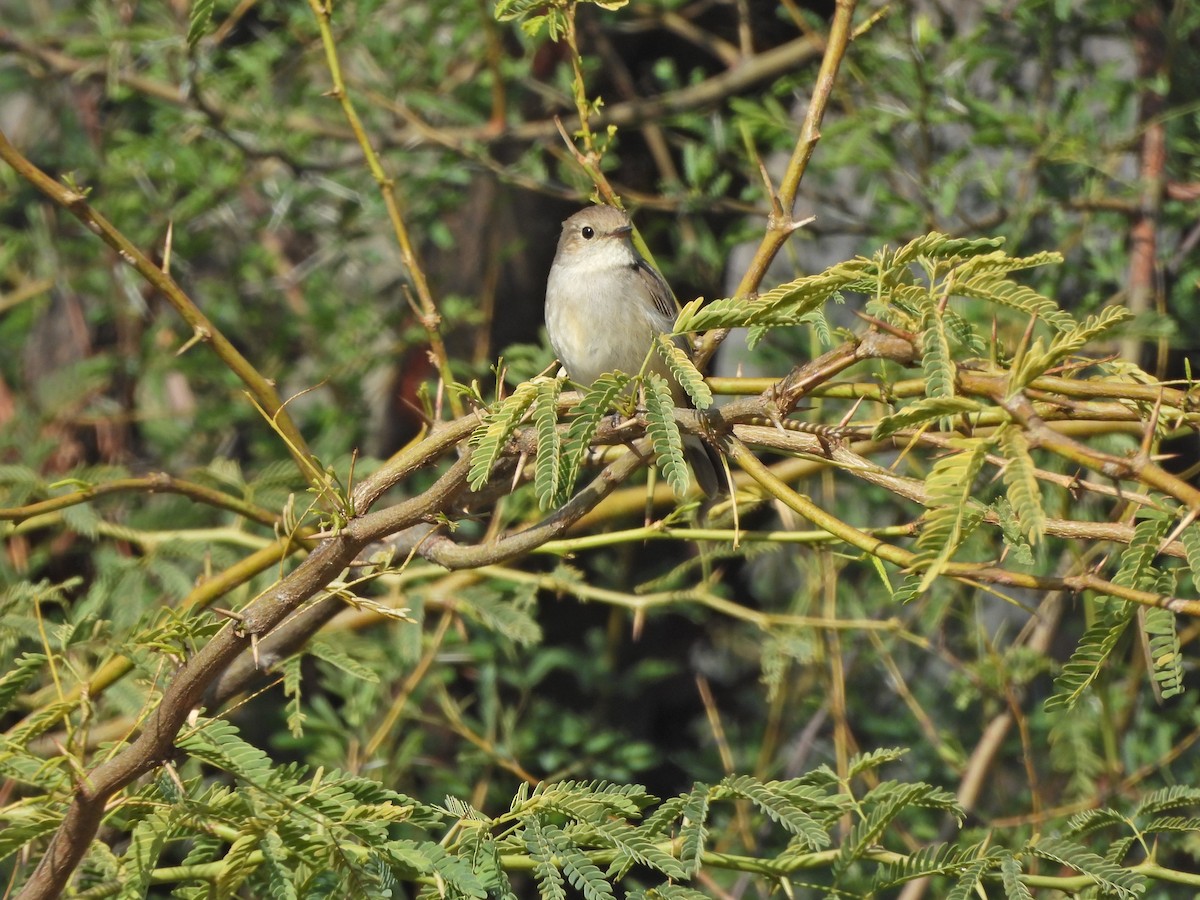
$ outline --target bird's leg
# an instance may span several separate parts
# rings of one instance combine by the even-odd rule
[[[624,392],[617,398],[615,407],[612,417],[612,428],[619,434],[627,430],[629,426],[638,424],[646,410],[644,395],[644,385],[639,385],[637,393]],[[648,459],[639,451],[634,442],[633,435],[621,435],[620,440],[625,447],[635,453],[643,463],[648,463]]]

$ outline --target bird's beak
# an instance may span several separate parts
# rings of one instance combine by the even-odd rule
[[[633,229],[632,225],[625,225],[615,229],[611,232],[614,236],[627,235],[631,233]]]

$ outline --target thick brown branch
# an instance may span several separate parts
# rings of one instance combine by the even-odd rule
[[[361,546],[345,534],[325,541],[291,574],[253,604],[246,614],[254,614],[254,626],[249,628],[227,625],[192,657],[177,674],[135,740],[114,757],[83,777],[60,827],[52,837],[47,852],[18,896],[18,900],[51,900],[60,896],[98,829],[109,799],[117,792],[171,757],[176,733],[200,702],[205,690],[251,641],[251,635],[264,633],[332,579],[351,561]]]
[[[1180,501],[1191,510],[1200,512],[1200,491],[1182,479],[1166,471],[1143,455],[1132,457],[1119,457],[1083,445],[1051,427],[1038,416],[1030,400],[1020,393],[1007,398],[1000,393],[992,398],[1011,414],[1024,428],[1029,439],[1038,446],[1099,472],[1105,476],[1117,480],[1136,480]]]
[[[321,542],[298,567],[244,610],[236,623],[228,624],[179,670],[135,740],[113,758],[85,776],[77,787],[75,796],[46,853],[17,898],[25,900],[58,898],[95,835],[111,796],[170,757],[177,732],[208,689],[253,640],[266,635],[336,577],[366,545],[385,536],[388,532],[371,528],[411,525],[444,511],[464,485],[468,458],[464,456],[423,495],[398,505],[389,517],[378,516],[375,521],[353,520],[340,533]]]
[[[402,528],[417,525],[447,511],[465,485],[470,453],[465,453],[427,492],[389,509],[352,519],[339,533],[322,541],[295,570],[239,614],[237,621],[224,628],[179,670],[138,736],[128,747],[87,775],[77,787],[76,795],[42,859],[17,899],[58,898],[96,833],[110,797],[170,757],[178,730],[229,666],[259,638],[266,636],[327,585],[368,545]],[[489,545],[462,548],[439,536],[418,543],[419,554],[446,567],[467,567],[510,559],[560,534],[642,464],[642,456],[632,452],[606,470],[570,502],[536,526]],[[426,441],[363,484],[363,498],[376,497],[419,457],[428,461],[441,453],[444,434]],[[238,686],[237,680],[225,682],[217,696],[227,696]],[[297,646],[309,635],[297,630],[288,636]],[[322,619],[317,615],[308,625],[319,627]],[[453,425],[444,430],[458,434]]]

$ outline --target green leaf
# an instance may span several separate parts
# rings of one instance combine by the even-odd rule
[[[60,723],[63,717],[76,711],[79,705],[78,701],[63,700],[49,703],[27,716],[10,729],[6,737],[8,743],[15,746],[24,747],[32,740]]]
[[[987,855],[975,858],[963,871],[952,889],[946,896],[946,900],[970,900],[978,896],[978,891],[986,874],[1000,863],[999,854],[1004,852],[998,848],[993,848]]]
[[[960,451],[938,460],[926,480],[925,485],[932,508],[923,516],[923,527],[916,544],[924,551],[918,558],[917,564],[926,566],[917,592],[924,592],[982,520],[986,510],[973,496],[974,483],[991,449],[991,441],[986,439],[956,439],[951,442],[952,448]]]
[[[1135,898],[1146,890],[1146,880],[1139,875],[1107,861],[1078,843],[1063,838],[1045,837],[1029,848],[1039,856],[1073,868],[1089,878],[1104,890],[1123,898]]]
[[[1033,549],[1018,520],[1014,509],[1006,496],[999,496],[991,506],[1000,526],[1003,541],[1013,560],[1019,565],[1032,566],[1035,561]]]
[[[250,830],[238,834],[221,860],[221,868],[217,876],[215,896],[219,900],[230,900],[238,895],[239,890],[254,871],[261,865],[258,856],[262,836],[256,831]]]
[[[1006,900],[1033,900],[1033,896],[1027,887],[1019,878],[1022,873],[1020,863],[1010,852],[1005,851],[1000,864],[1002,884],[1004,888]]]
[[[686,351],[682,348],[668,335],[659,335],[656,342],[656,349],[666,362],[677,383],[681,386],[691,399],[696,408],[702,410],[707,409],[712,405],[713,396],[701,373],[695,367]]]
[[[472,454],[468,476],[468,483],[473,490],[479,490],[489,481],[492,468],[501,455],[509,439],[538,395],[538,385],[532,382],[525,382],[517,387],[513,394],[491,408],[484,417],[484,423],[474,430],[469,443],[475,448]]]
[[[535,471],[535,489],[540,509],[547,509],[558,504],[561,492],[560,478],[563,472],[560,434],[558,430],[557,408],[561,382],[557,379],[547,379],[538,384],[534,415],[538,438]]]
[[[585,900],[611,900],[614,896],[613,889],[597,866],[592,863],[575,845],[565,843],[560,852],[560,862],[562,869],[568,880],[575,888],[583,893]]]
[[[647,432],[656,455],[657,464],[677,498],[682,498],[686,493],[690,480],[690,474],[684,457],[680,432],[674,417],[674,404],[671,389],[666,379],[656,373],[647,373],[645,385]]]
[[[206,32],[211,21],[214,7],[216,0],[194,0],[189,17],[189,26],[186,40],[189,48],[194,48]]]
[[[964,264],[957,272],[952,288],[954,297],[977,299],[1014,309],[1039,318],[1060,333],[1076,328],[1076,319],[1060,309],[1057,303],[1029,288],[1009,280],[1005,274],[1018,268],[1061,262],[1061,256],[1054,253],[1045,253],[1022,259],[1006,257],[1002,254],[979,257]]]
[[[1133,318],[1133,313],[1123,306],[1113,305],[1103,308],[1098,315],[1091,316],[1083,323],[1062,331],[1053,338],[1044,352],[1028,352],[1023,359],[1019,370],[1012,378],[1014,388],[1025,386],[1120,324]]]
[[[976,859],[982,845],[976,844],[964,847],[942,843],[936,843],[923,848],[899,861],[887,864],[880,868],[872,887],[874,892],[882,892],[906,882],[936,875],[957,875],[968,869]]]
[[[1180,533],[1180,539],[1184,547],[1188,568],[1191,572],[1194,589],[1200,590],[1200,524],[1194,521]]]
[[[707,788],[699,783],[697,783],[692,793],[671,798],[661,803],[657,809],[648,817],[642,827],[647,833],[654,834],[666,833],[672,830],[675,823],[684,813],[685,808],[690,799],[697,790],[704,788],[707,797]]]
[[[0,820],[4,825],[0,829],[0,860],[3,860],[45,835],[54,832],[62,821],[66,808],[48,808],[44,799],[20,805],[11,805],[3,810],[3,816]],[[0,744],[0,752],[6,750]]]
[[[820,346],[827,349],[833,346],[833,333],[827,317],[823,309],[815,309],[801,317],[801,323],[812,326]],[[835,294],[831,299],[838,303],[844,302],[839,294]]]
[[[1106,614],[1087,630],[1055,681],[1055,693],[1045,701],[1044,707],[1048,711],[1073,708],[1083,694],[1099,676],[1102,666],[1126,631],[1134,616],[1134,609],[1131,603]]]
[[[922,594],[920,573],[911,573],[906,575],[900,585],[893,591],[891,600],[896,603],[902,605],[910,603]]]
[[[1003,480],[1008,489],[1008,499],[1019,518],[1020,524],[1031,545],[1036,545],[1044,535],[1046,517],[1041,498],[1040,487],[1026,437],[1022,431],[1014,426],[1004,429],[1000,437],[1000,447],[1008,462],[1003,471]]]
[[[99,529],[103,522],[102,518],[91,504],[83,504],[69,507],[61,511],[64,524],[71,530],[90,539],[95,539],[99,534]]]
[[[789,629],[785,630],[781,629],[767,637],[762,644],[760,652],[761,680],[767,690],[768,699],[774,700],[783,686],[790,683],[790,676],[793,672],[792,663],[797,662],[806,665],[814,661],[818,655],[818,649],[813,635],[807,630]]]
[[[530,808],[549,809],[584,822],[596,823],[608,820],[613,815],[628,818],[637,817],[644,806],[655,801],[642,786],[617,784],[604,781],[582,782],[569,780],[557,782],[539,784],[529,801]]]
[[[536,601],[536,590],[532,587],[526,592],[518,588],[516,595],[498,592],[492,584],[477,590],[469,589],[461,593],[458,598],[463,613],[493,631],[518,644],[531,647],[542,641],[542,629],[536,618],[529,611]]]
[[[583,832],[590,842],[619,851],[618,857],[614,860],[606,874],[606,878],[622,877],[634,863],[657,871],[671,878],[688,878],[688,870],[680,861],[663,850],[655,843],[659,837],[622,820],[593,823],[592,830]]]
[[[525,845],[534,863],[534,872],[541,900],[566,900],[563,875],[555,864],[555,860],[565,842],[559,829],[544,824],[534,815],[524,819],[523,837]]]
[[[201,719],[195,727],[179,736],[175,745],[190,755],[207,763],[252,783],[262,783],[272,772],[272,763],[267,754],[242,739],[232,724],[222,719]]]
[[[294,874],[287,865],[288,851],[280,836],[275,831],[269,831],[260,835],[257,847],[264,857],[257,873],[259,880],[266,880],[266,892],[271,900],[298,900],[299,896],[294,879]]]
[[[955,272],[961,277],[972,277],[984,274],[1007,274],[1041,266],[1061,264],[1064,256],[1055,251],[1044,251],[1024,257],[1013,257],[1006,254],[1000,249],[1004,239],[995,239],[999,241],[992,252],[976,255],[962,263]]]
[[[1145,833],[1169,833],[1194,834],[1200,831],[1200,817],[1163,817],[1150,820],[1141,830]]]
[[[864,817],[855,823],[840,848],[833,866],[834,876],[839,878],[876,843],[882,834],[900,813],[914,806],[939,809],[951,812],[960,819],[964,814],[953,795],[927,784],[919,782],[904,784],[892,781],[884,781],[867,793],[858,806],[865,811]]]
[[[646,891],[632,891],[627,894],[627,900],[711,900],[709,895],[685,885],[667,883]]]
[[[1135,812],[1135,816],[1139,817],[1159,814],[1166,811],[1195,806],[1200,806],[1200,787],[1195,787],[1188,785],[1174,785],[1154,791],[1143,798]]]
[[[373,684],[380,683],[378,674],[342,650],[331,645],[325,641],[316,638],[306,647],[306,652],[360,680]]]
[[[1104,808],[1084,810],[1074,815],[1068,820],[1067,828],[1071,836],[1076,838],[1084,836],[1107,827],[1116,826],[1124,826],[1129,824],[1127,817],[1111,809]]]
[[[935,312],[926,316],[922,324],[923,332],[921,336],[922,364],[927,396],[931,398],[948,398],[954,396],[956,371],[949,344],[944,320]]]
[[[969,322],[953,310],[948,308],[943,311],[943,317],[948,331],[960,345],[964,347],[973,355],[983,357],[987,351],[987,346],[983,339]]]
[[[16,506],[25,503],[30,497],[44,489],[44,481],[37,471],[27,466],[14,464],[0,464],[0,485],[8,489],[4,498],[4,505]]]
[[[876,750],[858,754],[851,758],[847,765],[847,778],[854,778],[868,771],[873,771],[883,765],[902,759],[910,751],[902,748],[881,748]]]
[[[307,715],[304,711],[302,669],[302,655],[293,655],[281,661],[276,668],[283,678],[283,687],[284,695],[287,700],[287,726],[293,737],[302,737]]]
[[[699,871],[702,856],[708,832],[706,825],[709,809],[709,786],[702,783],[696,783],[688,795],[682,810],[683,822],[680,832],[680,859],[690,876]]]
[[[433,843],[425,843],[422,848],[431,861],[434,869],[452,890],[453,894],[475,900],[487,900],[487,890],[464,860],[445,851],[440,845]]]
[[[1143,628],[1148,640],[1154,679],[1158,682],[1163,699],[1167,699],[1183,692],[1183,657],[1178,633],[1176,616],[1171,610],[1159,607],[1144,609]]]
[[[940,232],[933,232],[917,237],[888,257],[886,267],[890,269],[899,270],[905,269],[914,262],[923,258],[942,260],[967,259],[981,254],[999,251],[1005,242],[1003,237],[987,238],[952,238]]]
[[[917,427],[927,422],[937,419],[981,412],[984,406],[969,398],[953,396],[955,397],[932,397],[922,398],[906,405],[903,409],[880,420],[872,435],[872,440],[882,440],[900,430]]]
[[[686,305],[677,318],[674,328],[676,334],[702,331],[706,329],[763,326],[787,326],[799,324],[806,315],[819,307],[844,288],[860,280],[870,268],[870,261],[861,258],[836,265],[817,275],[805,276],[781,285],[755,297],[739,297],[716,300],[702,307],[694,301]]]
[[[1073,707],[1082,695],[1097,679],[1103,666],[1133,619],[1137,608],[1132,603],[1100,597],[1100,616],[1088,630],[1055,681],[1056,693],[1046,700],[1045,709],[1049,711]],[[1154,589],[1154,582],[1146,583],[1153,575],[1152,563],[1172,518],[1157,510],[1145,510],[1143,519],[1135,526],[1133,538],[1122,554],[1118,571],[1113,578],[1114,583],[1125,586]],[[1172,658],[1173,648],[1168,635],[1162,634],[1159,645],[1166,665],[1172,665],[1177,657]],[[1155,627],[1161,629],[1169,628],[1164,619],[1155,619]]]
[[[910,321],[903,324],[911,326],[911,320],[922,323],[927,316],[936,314],[937,308],[935,301],[930,292],[930,287],[926,284],[894,284],[888,279],[888,304],[881,310],[885,314],[891,313],[894,319],[897,311],[903,312]],[[909,277],[907,270],[896,274]]]
[[[129,845],[121,861],[120,880],[121,888],[117,896],[121,900],[138,900],[146,896],[150,883],[150,878],[164,846],[173,829],[177,813],[175,808],[154,810],[135,825],[131,833]]]
[[[567,25],[565,16],[560,8],[548,5],[540,0],[498,0],[494,14],[498,21],[519,20],[522,31],[531,37],[537,37],[545,27],[548,31],[549,39],[556,43],[565,32]]]
[[[631,379],[623,373],[608,373],[597,379],[573,410],[574,416],[564,441],[561,457],[563,469],[559,479],[560,493],[554,505],[561,505],[574,488],[582,463],[603,418],[608,413],[617,397],[627,388]]]
[[[45,654],[31,652],[23,654],[12,663],[10,668],[0,679],[0,715],[6,713],[10,708],[14,699],[20,694],[22,690],[38,673],[49,658]]]
[[[459,854],[485,887],[490,895],[498,900],[517,900],[508,875],[504,870],[498,845],[491,833],[484,826],[468,829]]]
[[[791,833],[797,836],[811,850],[821,849],[829,845],[830,839],[824,827],[807,812],[799,808],[785,792],[778,790],[779,782],[762,783],[748,775],[726,777],[719,786],[736,797],[744,797]]]
[[[1146,509],[1139,513],[1142,517],[1135,526],[1133,536],[1121,556],[1117,573],[1112,577],[1115,584],[1154,590],[1157,577],[1152,564],[1158,554],[1161,543],[1173,521],[1172,516],[1160,510]]]
[[[419,842],[411,840],[393,840],[377,844],[372,848],[383,857],[390,865],[399,870],[401,877],[412,880],[430,875],[433,870],[433,861],[429,852],[429,842]]]

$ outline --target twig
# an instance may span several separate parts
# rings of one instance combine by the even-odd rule
[[[770,264],[796,226],[792,218],[799,186],[820,137],[820,127],[839,69],[852,35],[852,22],[856,0],[837,0],[821,65],[799,137],[779,188],[778,205],[783,214],[773,214],[768,221],[767,230],[733,296],[747,296],[759,288]],[[697,344],[695,364],[702,369],[728,334],[729,329],[718,329],[709,333]]]
[[[402,215],[394,179],[386,174],[353,104],[345,84],[331,26],[331,7],[322,0],[309,0],[309,5],[316,18],[333,86],[329,93],[338,100],[354,135],[363,152],[366,163],[379,188],[399,246],[402,261],[413,282],[421,308],[420,320],[429,341],[433,360],[443,383],[448,385],[454,381],[449,359],[440,331],[441,318]],[[455,417],[460,417],[463,411],[460,398],[455,392],[449,392],[449,405]]]
[[[87,202],[87,193],[60,184],[33,164],[10,143],[4,133],[0,131],[0,157],[22,177],[54,202],[68,211],[117,252],[122,260],[135,268],[139,275],[162,294],[181,317],[190,325],[197,340],[209,344],[220,360],[241,379],[254,399],[278,427],[306,482],[313,484],[313,472],[322,470],[312,456],[303,437],[287,412],[272,383],[255,368],[202,312],[178,284]]]

